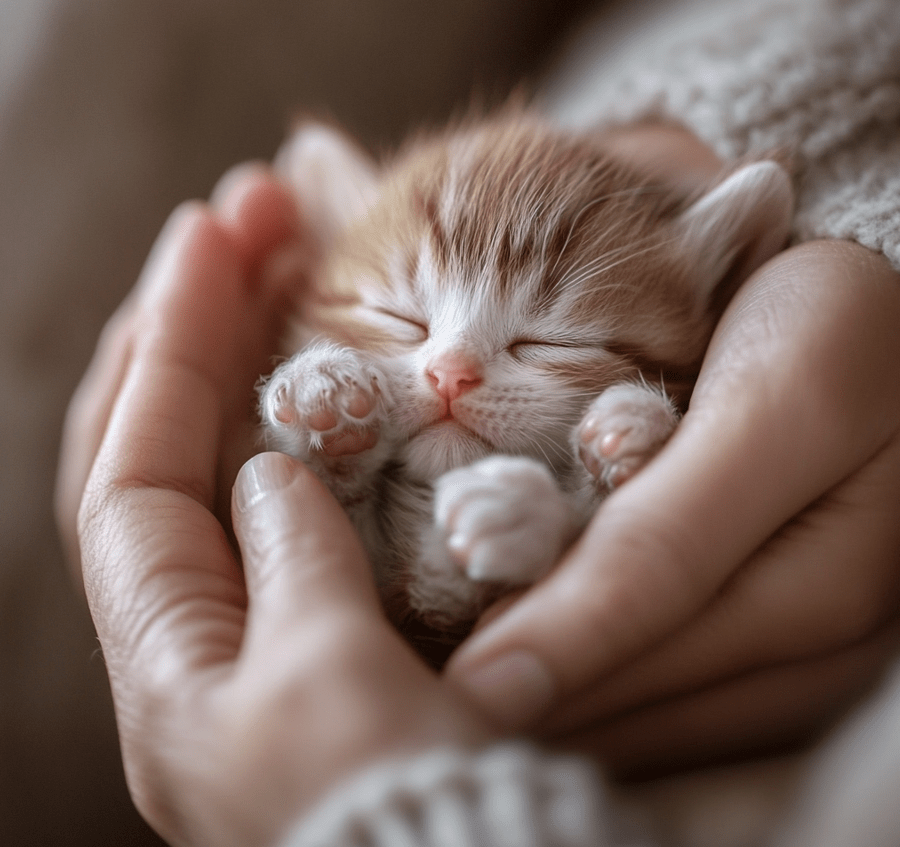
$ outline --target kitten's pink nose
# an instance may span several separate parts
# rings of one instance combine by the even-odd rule
[[[431,360],[426,368],[427,377],[434,387],[436,393],[445,398],[448,403],[481,384],[482,376],[480,362],[470,355],[457,351],[449,351],[438,354]]]

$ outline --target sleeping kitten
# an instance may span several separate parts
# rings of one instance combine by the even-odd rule
[[[724,282],[734,285],[784,245],[793,199],[787,174],[771,160],[745,165],[696,199],[647,180],[611,155],[603,132],[576,133],[554,129],[531,114],[510,110],[496,117],[413,142],[383,168],[370,161],[340,134],[317,124],[301,127],[282,152],[279,165],[295,192],[314,252],[298,322],[286,349],[290,355],[260,387],[260,410],[268,445],[300,458],[316,471],[349,513],[366,547],[389,610],[410,608],[428,624],[449,631],[464,630],[503,589],[536,581],[553,566],[606,494],[636,473],[660,450],[673,431],[716,320],[715,294]]]

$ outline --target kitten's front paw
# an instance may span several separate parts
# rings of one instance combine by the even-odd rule
[[[623,383],[610,386],[592,404],[574,433],[575,448],[584,465],[595,481],[609,489],[617,487],[635,475],[664,445],[678,424],[678,413],[671,401],[663,392],[645,385],[633,383]]]
[[[319,452],[333,458],[358,454],[371,449],[378,443],[381,425],[384,419],[385,379],[376,367],[356,351],[328,342],[319,342],[310,346],[280,365],[262,386],[260,392],[260,411],[264,426],[279,447],[301,458],[312,452]]]
[[[524,584],[534,582],[553,566],[578,528],[572,508],[547,467],[531,459],[501,456],[495,456],[447,473],[438,480],[435,490],[435,522],[445,539],[450,558],[472,581]]]

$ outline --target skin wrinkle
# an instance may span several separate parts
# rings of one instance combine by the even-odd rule
[[[179,630],[180,643],[190,643],[189,631],[193,629],[206,632],[206,639],[195,639],[204,645],[200,652],[184,651],[177,664],[164,670],[161,677],[144,676],[143,683],[152,689],[168,690],[168,680],[177,678],[186,670],[217,666],[230,660],[239,645],[247,599],[245,587],[233,577],[212,574],[201,562],[187,564],[161,561],[134,583],[128,574],[110,585],[122,597],[126,588],[135,601],[127,607],[116,608],[116,620],[109,620],[107,630],[123,631],[120,621],[129,621],[129,646],[125,660],[138,666],[157,669],[170,663],[172,656],[179,654],[178,644],[162,636],[167,632]],[[185,586],[176,594],[165,589],[179,581]],[[219,609],[227,612],[228,624],[223,628]],[[211,619],[217,623],[210,628],[204,621]],[[206,612],[217,611],[215,615]]]
[[[161,385],[164,391],[185,395],[193,406],[205,406],[207,413],[203,416],[211,432],[217,433],[212,446],[217,448],[224,417],[220,399],[222,393],[221,378],[197,368],[196,364],[178,354],[153,349],[160,342],[151,342],[136,351],[123,387],[123,394],[127,398],[130,392],[143,393],[147,385]],[[204,435],[193,427],[183,438],[171,439],[169,432],[178,419],[174,415],[162,420],[158,430],[161,434],[152,440],[147,435],[130,445],[128,453],[131,459],[118,468],[108,470],[115,476],[108,482],[123,488],[164,488],[183,493],[205,506],[211,506],[215,493],[215,485],[210,485],[208,469],[201,466],[191,478],[185,476],[182,468],[195,466],[202,454],[194,452],[193,459],[180,462],[173,459],[166,463],[179,467],[178,472],[167,478],[145,478],[129,470],[129,464],[143,463],[146,450],[153,453],[158,449],[170,450],[173,443],[204,441]],[[169,374],[167,382],[160,382],[155,375],[162,372]],[[214,462],[214,451],[205,451]]]
[[[126,455],[131,458],[118,468],[108,468],[101,474],[106,476],[105,486],[107,499],[114,491],[121,511],[134,513],[135,497],[146,491],[152,499],[160,499],[159,488],[167,489],[184,495],[196,503],[209,507],[213,494],[212,488],[205,480],[209,475],[206,471],[198,475],[196,484],[182,474],[168,478],[143,478],[141,474],[131,476],[127,470],[129,464],[144,463],[148,445],[151,454],[157,452],[145,438],[143,447],[139,442],[130,445]],[[186,363],[177,355],[155,352],[154,348],[159,342],[150,341],[145,347],[144,359],[139,353],[126,380],[124,396],[129,397],[128,382],[144,385],[162,384],[169,393],[173,384],[190,394],[194,405],[205,395],[210,409],[218,407],[219,388],[215,383],[215,378],[190,363]],[[132,653],[140,653],[139,644],[153,642],[153,632],[166,628],[166,621],[154,620],[154,611],[157,603],[164,605],[172,602],[172,598],[161,595],[137,616],[134,608],[118,613],[125,619],[145,621],[132,636]],[[117,580],[108,573],[106,578],[107,590],[118,596],[130,596],[116,587]],[[153,572],[154,581],[172,582],[165,569],[158,566]],[[198,596],[204,596],[199,588],[192,594],[180,599],[179,604],[186,607]],[[170,436],[160,434],[155,440],[160,448],[168,449]],[[169,381],[158,381],[153,376],[154,370],[171,372]],[[82,520],[82,536],[90,532],[91,517],[86,513]],[[147,591],[146,586],[136,594],[146,600],[156,592]],[[221,528],[216,525],[224,546],[228,546]],[[154,510],[152,504],[144,520],[149,520]],[[163,426],[162,432],[168,433],[171,429],[171,423]],[[104,507],[103,496],[94,514]],[[152,549],[155,537],[148,540],[148,549]],[[191,437],[197,437],[198,433],[192,430]],[[86,497],[84,502],[89,504],[92,498]],[[219,417],[220,413],[214,412],[213,417]],[[174,443],[179,443],[184,439],[176,439]],[[193,383],[190,390],[185,387]],[[94,579],[100,576],[95,572]]]
[[[878,611],[871,600],[876,599],[885,600],[884,586],[879,585],[874,588],[860,586],[849,580],[842,584],[838,592],[826,592],[825,600],[833,605],[831,612],[827,610],[806,620],[799,614],[788,622],[795,631],[793,638],[797,651],[805,650],[809,622],[820,618],[832,620],[827,643],[819,649],[826,650],[852,645],[886,619],[888,608]],[[756,573],[765,568],[772,576],[772,567],[767,560],[777,560],[780,553],[797,545],[797,535],[801,538],[818,524],[833,523],[839,490],[818,499],[786,527],[782,528],[778,537],[767,541],[760,549],[754,568],[746,568],[738,575],[737,582],[753,580]],[[767,599],[774,604],[772,617],[777,619],[780,604],[791,615],[787,599],[790,593],[773,585],[767,593]],[[807,610],[818,609],[818,596],[806,592]],[[785,585],[793,590],[797,588],[795,577],[793,582]],[[725,587],[725,591],[739,589],[740,585]],[[821,578],[823,570],[820,566],[817,574]],[[867,610],[859,615],[856,609]],[[766,661],[765,655],[757,661]],[[784,598],[781,603],[777,602],[779,598]],[[865,597],[858,591],[865,591]]]

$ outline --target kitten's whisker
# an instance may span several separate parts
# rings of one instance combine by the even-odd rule
[[[580,284],[593,275],[599,276],[626,262],[630,261],[655,250],[660,250],[668,246],[672,242],[669,240],[655,242],[638,250],[632,246],[607,253],[580,269],[577,276],[565,279],[561,290]],[[638,281],[626,284],[619,280],[610,280],[607,286],[620,290],[641,290]],[[618,258],[623,253],[628,253],[624,257]]]
[[[633,243],[629,243],[620,246],[613,249],[602,252],[585,265],[577,267],[578,275],[577,279],[583,279],[585,275],[590,273],[601,264],[624,254],[628,256],[634,255],[636,250],[637,245]],[[574,278],[565,276],[563,279],[566,285]]]
[[[633,249],[624,256],[620,255],[626,251],[622,248],[607,253],[583,267],[579,271],[575,276],[564,279],[556,290],[559,295],[571,289],[581,286],[591,277],[604,275],[619,266],[654,251],[668,248],[674,239],[668,239],[664,241],[655,242],[640,249]],[[606,290],[614,291],[622,293],[640,293],[644,290],[640,280],[624,281],[620,279],[610,279],[605,281],[601,281],[591,288],[591,293],[599,294]]]
[[[593,199],[581,207],[572,220],[565,240],[549,273],[550,276],[555,272],[567,249],[578,222],[587,211],[600,204],[623,196],[636,194],[641,192],[641,188],[637,187],[611,192]],[[610,223],[604,236],[608,236],[610,232],[623,228],[621,220],[617,219]]]
[[[532,448],[537,450],[543,458],[547,465],[552,468],[555,464],[547,453],[540,441],[535,440],[531,442]],[[564,458],[568,458],[565,452],[557,449],[556,452],[559,457]]]

